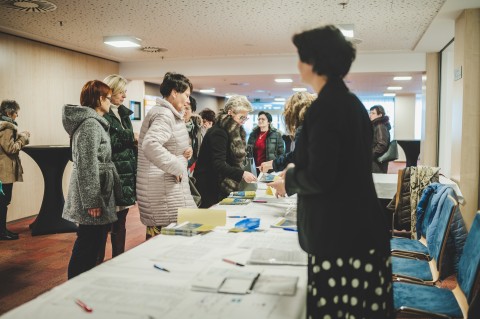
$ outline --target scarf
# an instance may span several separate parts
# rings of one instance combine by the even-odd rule
[[[219,126],[226,131],[229,138],[229,152],[234,162],[229,164],[234,167],[237,167],[243,170],[244,162],[246,155],[246,133],[242,125],[238,124],[231,116],[225,113],[220,113],[217,120]],[[220,176],[219,184],[222,191],[227,194],[238,190],[240,182],[237,181],[228,177]]]

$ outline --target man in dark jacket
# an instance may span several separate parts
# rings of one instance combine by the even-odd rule
[[[388,167],[388,162],[379,163],[377,159],[387,151],[390,143],[390,135],[389,131],[391,128],[389,121],[389,117],[385,115],[385,111],[382,105],[376,105],[372,107],[371,106],[369,116],[373,126],[373,130],[372,157],[372,173],[387,173]]]

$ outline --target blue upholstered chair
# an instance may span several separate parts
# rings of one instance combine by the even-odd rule
[[[417,234],[418,240],[402,237],[393,237],[390,242],[392,256],[395,256],[429,261],[431,258],[428,248],[428,243],[425,237],[438,210],[438,204],[444,201],[449,194],[456,199],[456,195],[452,187],[436,183],[432,183],[423,192],[417,208]]]
[[[459,262],[459,268],[457,276],[458,286],[453,290],[418,284],[398,282],[393,283],[394,302],[394,306],[397,312],[419,315],[424,317],[455,318],[473,318],[471,313],[468,317],[469,308],[478,296],[480,290],[477,283],[480,279],[480,212],[477,212],[473,223],[464,246],[463,252]]]
[[[417,258],[398,257],[392,256],[392,272],[394,281],[417,281],[428,284],[433,284],[441,277],[442,265],[449,231],[455,211],[458,205],[457,201],[452,196],[447,195],[443,201],[438,204],[436,220],[430,226],[431,229],[428,235],[428,253],[432,260],[420,260]]]

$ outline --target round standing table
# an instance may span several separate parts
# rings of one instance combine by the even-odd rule
[[[64,205],[64,199],[62,187],[62,179],[65,168],[70,156],[70,149],[68,145],[38,145],[36,146],[25,146],[22,150],[30,156],[39,166],[44,178],[44,193],[41,208],[36,219],[30,226],[32,236],[47,234],[73,232],[77,232],[77,227],[75,223],[66,220],[62,218],[62,214]]]

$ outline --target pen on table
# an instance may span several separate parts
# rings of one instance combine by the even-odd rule
[[[246,265],[239,263],[232,260],[231,260],[224,258],[223,257],[222,261],[235,265],[243,267],[244,266]]]
[[[267,203],[267,200],[254,200],[251,202],[258,203]]]
[[[78,299],[77,300],[76,298],[75,303],[79,306],[86,312],[92,313],[93,309],[85,304],[85,303]]]
[[[161,270],[161,271],[170,272],[169,270],[160,266],[156,264],[154,264],[154,268]]]
[[[247,216],[228,216],[228,218],[247,218]]]
[[[287,231],[291,231],[296,232],[299,230],[292,228],[283,228],[283,230]]]
[[[260,276],[260,274],[259,272],[253,280],[249,289],[249,292],[253,291],[254,287]]]

